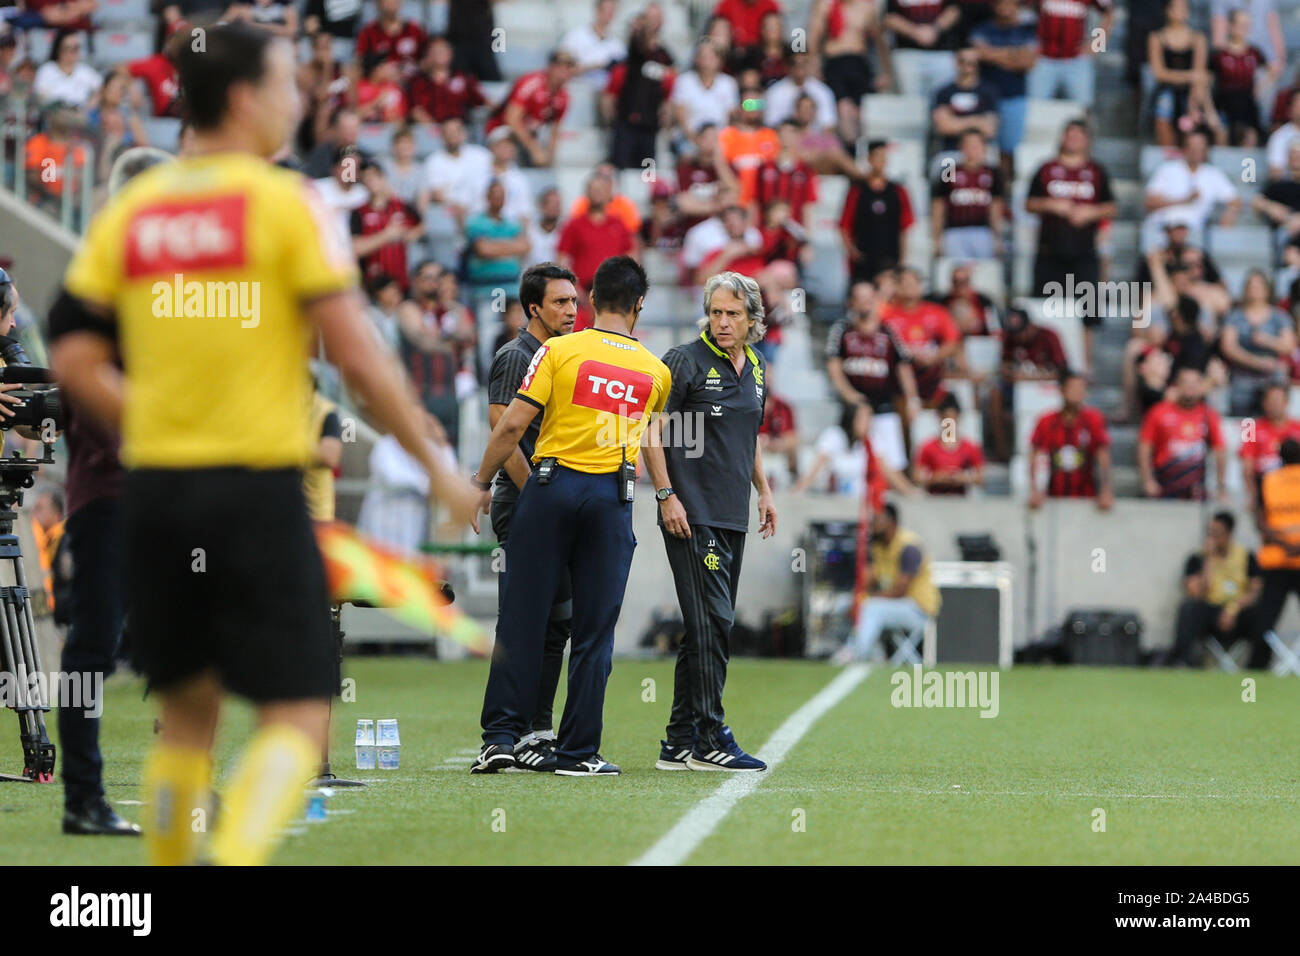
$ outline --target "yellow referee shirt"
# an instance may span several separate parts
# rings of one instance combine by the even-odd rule
[[[354,259],[311,185],[303,177],[247,154],[222,152],[157,166],[132,180],[96,218],[64,277],[69,294],[113,312],[127,378],[122,455],[128,467],[175,468],[238,466],[257,468],[304,467],[315,443],[308,424],[312,392],[307,365],[312,332],[302,310],[311,300],[354,287],[357,279]]]
[[[562,465],[581,472],[599,474],[617,472],[625,453],[630,462],[638,460],[640,438],[652,415],[662,411],[671,387],[671,373],[665,364],[630,336],[593,328],[548,340],[537,350],[516,394],[545,412],[532,461],[553,457]]]

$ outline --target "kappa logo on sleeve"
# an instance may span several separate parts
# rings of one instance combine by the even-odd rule
[[[139,278],[152,275],[238,268],[247,264],[248,244],[246,232],[246,201],[243,195],[227,195],[201,199],[173,200],[145,206],[135,213],[127,229],[125,267],[127,278]]]
[[[574,387],[573,404],[621,415],[633,420],[638,420],[644,415],[654,385],[652,375],[593,360],[583,361],[579,368]]]
[[[527,369],[524,377],[519,387],[519,391],[525,391],[530,388],[536,371],[539,366],[542,359],[549,350],[549,345],[543,344],[534,355]]]

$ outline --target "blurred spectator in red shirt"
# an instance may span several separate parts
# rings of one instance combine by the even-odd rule
[[[395,196],[385,172],[376,162],[365,162],[359,175],[369,194],[368,201],[350,213],[350,227],[353,251],[361,265],[364,278],[371,279],[383,274],[395,277],[405,293],[410,287],[407,258],[407,243],[418,242],[423,232],[421,218],[416,209]]]
[[[765,460],[777,456],[784,457],[790,483],[797,482],[799,469],[798,463],[799,439],[794,412],[790,404],[774,392],[771,382],[772,371],[770,367],[767,376],[768,382],[764,408],[764,415],[759,431],[759,444]]]
[[[645,158],[655,159],[658,131],[669,123],[669,102],[676,80],[672,57],[660,46],[659,31],[662,25],[662,14],[657,6],[650,6],[634,21],[628,40],[626,60],[611,69],[607,87],[601,98],[601,108],[606,121],[611,125],[610,160],[618,169],[642,169]]]
[[[1000,387],[991,391],[990,400],[994,450],[1003,461],[1009,456],[1010,434],[1014,409],[1015,383],[1023,381],[1056,381],[1066,369],[1068,364],[1060,339],[1054,330],[1031,322],[1023,309],[1013,308],[1008,313],[1003,332]]]
[[[1042,415],[1030,437],[1030,508],[1039,508],[1046,498],[1096,498],[1098,507],[1107,511],[1113,504],[1110,439],[1104,418],[1098,410],[1084,404],[1087,385],[1082,374],[1067,371],[1061,374],[1062,409]],[[1047,461],[1048,471],[1045,490],[1038,478],[1043,459]]]
[[[743,48],[759,46],[761,35],[761,24],[764,17],[772,13],[781,14],[781,6],[774,0],[720,0],[711,15],[727,20],[731,24],[734,47]]]
[[[949,292],[940,301],[951,313],[963,336],[988,336],[994,334],[996,326],[997,307],[990,298],[975,288],[972,282],[972,268],[968,265],[962,264],[954,267],[951,275]]]
[[[778,199],[770,202],[763,209],[763,224],[759,230],[763,240],[762,256],[765,263],[784,261],[797,264],[804,260],[808,237],[804,227],[792,217],[790,203]]]
[[[408,111],[408,102],[400,82],[400,64],[375,53],[367,55],[364,65],[365,74],[357,86],[356,104],[364,121],[375,123],[390,123],[404,120]]]
[[[591,317],[587,302],[596,269],[606,258],[623,254],[637,254],[636,237],[619,218],[610,214],[608,207],[613,193],[613,178],[606,172],[598,170],[589,177],[586,190],[587,208],[583,214],[571,218],[561,232],[558,248],[562,263],[577,276],[582,307],[574,330],[590,327]]]
[[[755,188],[755,199],[760,209],[778,199],[788,204],[791,219],[803,225],[806,207],[817,200],[817,176],[813,169],[799,157],[801,130],[792,118],[779,123],[778,132],[780,147],[776,156],[762,163],[758,170]]]
[[[1239,452],[1243,476],[1243,484],[1246,489],[1250,510],[1254,513],[1258,507],[1260,483],[1264,475],[1281,466],[1279,451],[1282,442],[1289,438],[1300,441],[1300,421],[1288,417],[1289,388],[1281,383],[1274,383],[1264,387],[1261,398],[1263,416],[1243,420],[1242,427],[1243,432]]]
[[[1149,410],[1140,428],[1137,459],[1145,495],[1154,498],[1203,500],[1206,496],[1207,460],[1212,450],[1215,460],[1217,493],[1220,500],[1225,500],[1226,453],[1219,417],[1204,401],[1204,375],[1195,367],[1183,366],[1177,370],[1170,390],[1171,398],[1158,403]]]
[[[893,299],[882,307],[881,313],[886,326],[893,330],[911,355],[919,398],[926,407],[935,407],[944,394],[942,382],[949,359],[961,363],[961,334],[947,309],[938,303],[925,300],[922,296],[922,281],[918,272],[910,267],[897,270],[897,287]]]
[[[652,188],[650,214],[643,220],[640,230],[640,239],[643,247],[656,249],[671,254],[675,254],[680,251],[686,229],[682,218],[674,206],[672,187],[660,179]]]
[[[933,495],[965,495],[969,487],[982,487],[984,480],[984,458],[982,450],[976,443],[960,434],[960,406],[955,397],[948,395],[941,401],[938,410],[940,418],[939,434],[924,444],[917,454],[912,470],[914,484]]]
[[[143,80],[149,93],[153,116],[179,116],[179,76],[172,57],[179,45],[186,43],[188,34],[172,39],[181,30],[188,26],[184,20],[177,20],[169,27],[169,38],[164,44],[162,49],[151,56],[131,61],[125,67],[132,78]]]
[[[76,31],[90,31],[94,29],[91,16],[97,9],[97,0],[25,0],[22,6],[29,13],[39,14],[44,25],[53,28],[65,28]]]
[[[430,38],[425,56],[421,62],[421,71],[412,76],[406,88],[411,109],[411,119],[416,122],[431,122],[440,123],[451,117],[466,118],[471,110],[488,103],[476,78],[470,74],[454,71],[452,67],[454,51],[445,36],[437,35]]]
[[[698,129],[693,138],[694,152],[679,160],[676,171],[677,187],[676,202],[678,210],[683,219],[684,228],[688,229],[719,212],[721,208],[721,187],[728,185],[735,189],[735,175],[721,157],[718,147],[718,127],[707,124]]]
[[[710,277],[724,271],[733,271],[756,278],[767,263],[764,254],[761,233],[751,225],[748,211],[740,206],[734,205],[721,212],[720,221],[724,231],[721,244],[705,254],[695,271],[692,280],[694,284],[702,286]]]
[[[553,164],[560,123],[568,108],[569,98],[566,85],[576,71],[576,59],[562,49],[553,52],[545,69],[526,74],[516,80],[506,98],[493,112],[486,125],[485,133],[503,125],[508,126],[521,147],[520,160],[526,165],[546,168]]]
[[[356,40],[356,54],[359,61],[365,62],[369,55],[377,54],[400,63],[402,77],[407,78],[414,74],[423,55],[426,43],[426,33],[417,23],[401,19],[401,0],[377,0],[377,19],[363,26]]]

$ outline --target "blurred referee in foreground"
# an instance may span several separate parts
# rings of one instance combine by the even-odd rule
[[[600,757],[604,696],[611,665],[614,634],[636,541],[632,529],[632,500],[640,438],[651,415],[661,411],[671,385],[669,369],[632,336],[649,286],[643,268],[628,256],[607,258],[595,272],[590,298],[596,313],[593,328],[548,340],[536,352],[517,393],[494,428],[477,474],[490,477],[512,456],[538,411],[545,412],[533,455],[535,466],[519,496],[506,549],[507,569],[482,717],[484,744],[471,772],[490,773],[515,768],[575,776],[616,776],[621,770]],[[516,763],[514,749],[536,709],[547,623],[563,568],[578,585],[574,590],[568,694],[554,753],[538,763]],[[487,482],[478,481],[488,507]]]
[[[522,276],[518,297],[528,319],[526,327],[496,353],[490,368],[488,390],[490,427],[495,427],[515,397],[536,352],[553,337],[572,333],[577,313],[576,278],[572,272],[552,263],[542,263],[529,268]],[[536,709],[514,751],[515,761],[520,764],[539,763],[554,748],[553,707],[566,645],[570,637],[572,612],[572,587],[567,568],[562,568],[547,622]],[[531,472],[531,460],[543,418],[537,417],[529,424],[517,448],[495,478],[490,513],[493,530],[501,546],[506,545],[519,493]],[[499,579],[499,612],[505,592],[505,576],[511,572],[508,563]],[[517,571],[530,574],[531,562]]]
[[[213,742],[225,691],[253,701],[260,726],[234,768],[206,856],[217,864],[262,864],[300,803],[325,741],[329,699],[336,690],[324,575],[303,496],[301,473],[310,460],[308,347],[315,333],[376,424],[389,429],[430,474],[432,487],[459,520],[470,520],[478,495],[437,459],[424,439],[420,412],[391,355],[383,353],[360,308],[355,262],[330,227],[329,215],[302,176],[267,164],[294,131],[301,113],[292,43],[252,25],[237,23],[207,28],[203,52],[182,46],[177,69],[195,141],[191,155],[137,176],[96,218],[71,264],[49,319],[53,366],[71,401],[123,435],[125,562],[133,647],[161,707],[162,730],[145,768],[146,842],[155,864],[192,864],[200,855],[195,812],[208,804]]]
[[[704,288],[704,317],[699,338],[671,349],[663,358],[673,378],[663,417],[650,424],[646,450],[647,464],[659,504],[659,520],[686,628],[676,663],[672,712],[656,766],[657,770],[764,771],[767,764],[741,750],[725,721],[722,700],[748,517],[750,483],[758,492],[759,531],[765,539],[775,533],[777,516],[757,440],[764,410],[765,362],[751,346],[763,338],[765,313],[759,286],[753,279],[732,271],[708,278]]]

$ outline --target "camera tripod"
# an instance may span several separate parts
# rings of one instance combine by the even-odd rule
[[[7,683],[11,689],[4,702],[18,713],[24,764],[22,776],[0,774],[0,781],[15,782],[52,783],[54,778],[55,748],[47,736],[44,714],[51,710],[49,685],[41,660],[19,538],[12,532],[18,508],[23,503],[23,489],[33,487],[35,471],[42,465],[53,463],[51,446],[45,445],[45,459],[14,458],[0,459],[0,570],[7,565],[13,570],[2,578],[14,582],[0,587],[0,683]]]

